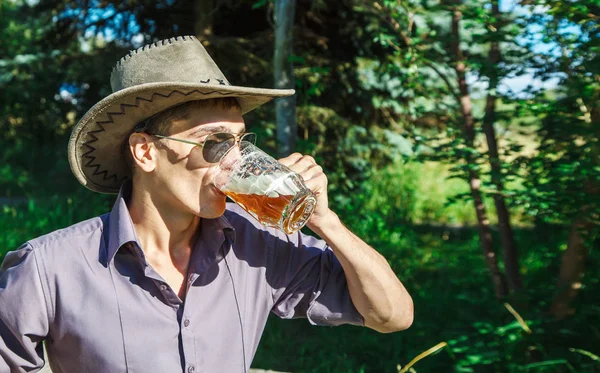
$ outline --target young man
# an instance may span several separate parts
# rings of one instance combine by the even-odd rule
[[[289,235],[263,226],[235,204],[226,204],[226,196],[212,185],[219,151],[236,146],[245,129],[242,115],[273,98],[290,95],[295,92],[231,86],[195,37],[178,37],[140,48],[122,59],[113,70],[111,83],[114,93],[95,105],[74,128],[69,145],[69,159],[76,178],[94,192],[119,193],[112,212],[30,241],[6,256],[0,272],[0,373],[36,370],[44,365],[41,341],[45,342],[53,372],[246,372],[249,368],[270,311],[283,318],[306,317],[313,325],[357,324],[387,333],[410,327],[414,315],[411,298],[383,257],[347,229],[328,205],[326,176],[311,157],[294,154],[280,161],[301,175],[317,196],[316,210],[307,224],[322,240],[300,234]]]

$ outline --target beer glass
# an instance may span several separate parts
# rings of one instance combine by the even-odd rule
[[[233,147],[220,161],[214,182],[215,186],[256,219],[265,226],[277,228],[288,234],[294,233],[304,226],[312,214],[316,205],[316,199],[314,193],[308,189],[299,175],[277,161],[250,142],[241,140],[238,147]]]

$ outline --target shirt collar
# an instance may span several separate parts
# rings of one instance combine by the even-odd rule
[[[219,250],[226,240],[232,244],[235,240],[235,231],[233,227],[224,215],[214,219],[202,219],[200,226],[200,234],[195,245],[190,264],[196,273],[203,271],[214,262],[222,260],[224,252]],[[119,249],[128,243],[135,243],[139,249],[141,247],[128,208],[127,203],[130,199],[131,195],[132,185],[131,181],[127,181],[121,186],[119,194],[111,210],[108,227],[109,227],[107,249],[107,258],[109,263],[113,260]],[[231,245],[225,245],[227,249]]]
[[[135,243],[140,247],[139,241],[128,209],[127,204],[131,196],[131,190],[132,186],[130,180],[121,186],[120,191],[111,211],[109,221],[109,229],[107,251],[107,256],[108,262],[112,261],[118,250],[124,245],[130,242]]]

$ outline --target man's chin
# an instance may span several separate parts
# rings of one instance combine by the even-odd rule
[[[212,201],[210,208],[201,208],[198,216],[202,218],[211,219],[215,219],[221,217],[225,213],[226,209],[226,198],[224,195],[223,198],[218,200],[216,199]]]
[[[224,197],[222,198],[226,198],[226,196],[222,191],[217,188],[213,186],[212,188],[214,191],[214,193],[218,195]]]

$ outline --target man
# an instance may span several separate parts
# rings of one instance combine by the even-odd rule
[[[69,144],[69,160],[76,179],[93,191],[119,194],[111,213],[85,221],[28,242],[7,255],[0,271],[0,373],[36,370],[44,365],[41,341],[45,342],[53,372],[247,372],[271,310],[282,318],[305,317],[314,325],[357,324],[385,333],[409,328],[413,317],[412,300],[383,257],[348,230],[328,205],[326,176],[311,157],[294,154],[280,161],[301,175],[318,197],[315,212],[306,224],[324,240],[297,233],[291,236],[261,225],[237,205],[226,203],[226,196],[212,185],[218,159],[215,145],[235,147],[246,128],[241,115],[276,97],[291,95],[294,90],[276,90],[231,86],[195,37],[177,37],[140,48],[119,61],[110,77],[113,93],[94,106],[74,128]]]

